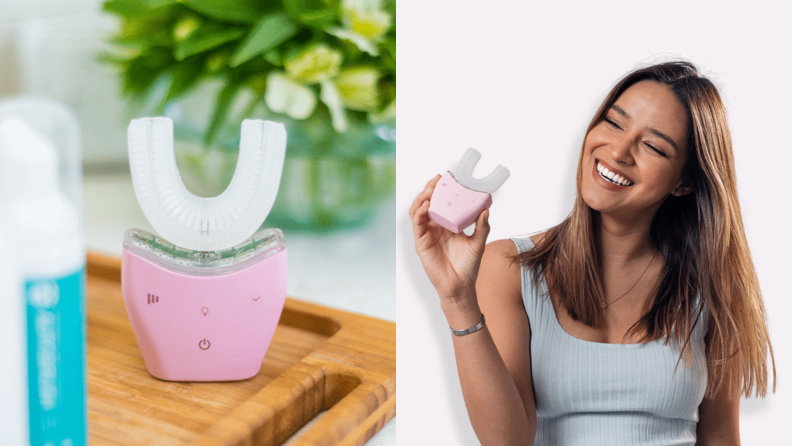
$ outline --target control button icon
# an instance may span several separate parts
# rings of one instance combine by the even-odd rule
[[[209,310],[210,309],[206,306],[204,306],[201,308],[201,312],[205,317],[208,314]]]
[[[251,296],[251,300],[255,302],[257,302],[261,299],[261,295],[259,294],[255,294]]]
[[[201,348],[203,350],[207,350],[210,346],[211,345],[209,341],[205,338],[199,342],[199,348]]]

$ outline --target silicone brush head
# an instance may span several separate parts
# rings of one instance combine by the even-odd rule
[[[191,250],[216,251],[231,247],[244,241],[254,234],[266,218],[275,200],[279,186],[286,148],[286,132],[283,124],[259,120],[246,120],[242,122],[239,157],[233,178],[226,190],[218,196],[209,198],[198,197],[187,190],[180,177],[175,159],[173,141],[173,124],[170,118],[159,118],[132,119],[128,129],[129,160],[135,193],[146,218],[159,235],[177,245]]]
[[[481,156],[480,152],[470,147],[465,153],[455,169],[450,171],[457,182],[463,186],[472,190],[491,194],[499,188],[508,178],[510,174],[507,168],[499,164],[490,174],[483,178],[479,179],[473,177],[473,171]]]

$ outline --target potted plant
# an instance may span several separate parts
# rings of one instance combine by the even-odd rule
[[[179,167],[188,188],[199,195],[212,196],[222,192],[234,174],[241,119],[253,117],[284,122],[288,132],[287,158],[280,190],[268,222],[289,229],[301,228],[324,229],[354,226],[365,222],[381,201],[392,196],[395,184],[395,93],[396,89],[395,0],[110,0],[103,3],[104,10],[120,18],[120,27],[111,40],[112,49],[103,53],[100,59],[118,68],[122,90],[134,115],[157,114],[173,117]]]

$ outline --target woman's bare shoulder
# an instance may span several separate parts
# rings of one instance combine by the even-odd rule
[[[503,265],[506,263],[512,264],[512,263],[520,265],[518,262],[511,262],[519,253],[514,241],[510,239],[501,239],[488,243],[486,246],[484,256],[489,257],[488,260]],[[535,245],[545,238],[546,231],[529,236],[530,238]]]
[[[488,253],[491,256],[495,254],[499,254],[499,257],[508,257],[510,258],[516,256],[518,253],[517,247],[513,241],[509,239],[502,239],[491,242],[486,245],[485,252],[485,257]]]
[[[488,243],[481,261],[477,286],[478,294],[486,299],[490,298],[499,300],[506,295],[521,295],[520,277],[521,266],[517,257],[519,253],[515,243],[507,238]]]
[[[489,290],[494,290],[500,293],[506,292],[521,295],[521,264],[518,258],[519,251],[514,241],[507,239],[502,239],[491,242],[486,245],[479,272],[479,281]],[[536,246],[546,235],[547,231],[529,236]]]

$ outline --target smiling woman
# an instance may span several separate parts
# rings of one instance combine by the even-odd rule
[[[669,87],[656,81],[645,80],[636,83],[625,90],[589,131],[585,140],[581,163],[592,173],[581,177],[581,191],[584,201],[595,210],[605,211],[614,206],[647,210],[643,215],[651,218],[669,194],[680,196],[690,192],[690,187],[682,182],[682,170],[687,160],[686,145],[688,130],[686,110]],[[625,194],[614,195],[607,192],[619,192],[626,187],[632,188]],[[632,207],[623,200],[632,201]]]
[[[724,106],[714,85],[687,62],[669,62],[636,70],[620,80],[607,96],[588,127],[578,162],[576,201],[569,218],[544,233],[486,244],[489,210],[480,213],[473,236],[449,233],[426,217],[436,178],[431,180],[410,209],[417,253],[437,293],[451,329],[470,333],[453,339],[461,384],[471,422],[481,444],[739,445],[739,395],[767,395],[772,356],[764,305],[745,236],[736,185],[731,139]]]
[[[583,152],[585,166],[593,165],[591,178],[609,191],[618,191],[626,187],[637,186],[630,191],[631,195],[641,197],[643,202],[654,199],[657,207],[665,197],[672,181],[674,189],[681,188],[681,172],[686,160],[685,146],[687,127],[685,109],[667,86],[651,81],[641,81],[625,91],[587,135]],[[603,210],[593,204],[599,197],[600,188],[588,187],[591,179],[584,175],[582,190],[586,201],[597,210]],[[636,178],[641,178],[640,182],[636,185]],[[634,146],[639,150],[630,150]],[[609,194],[602,198],[607,200]]]

